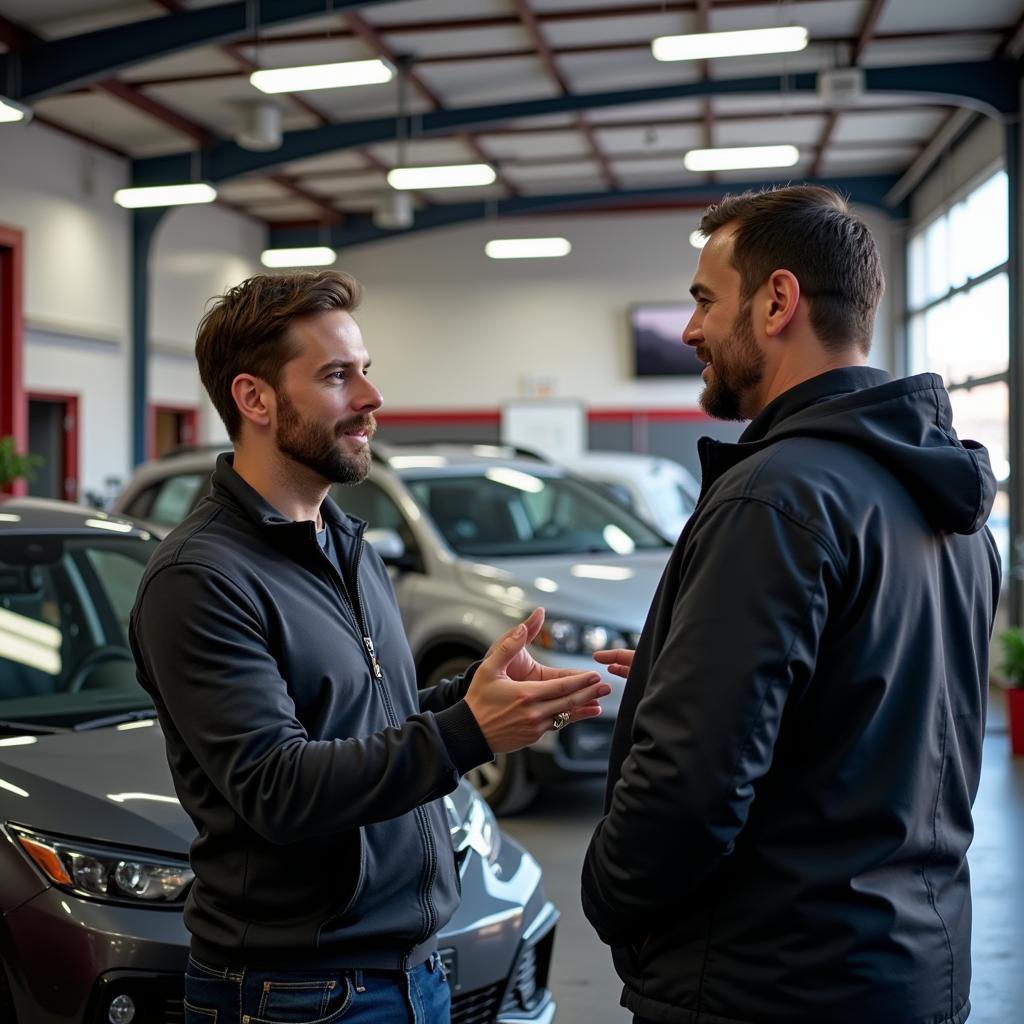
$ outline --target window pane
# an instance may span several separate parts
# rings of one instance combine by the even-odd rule
[[[926,303],[926,258],[924,234],[920,233],[910,239],[908,259],[908,297],[911,310],[919,308]]]
[[[948,251],[948,226],[946,217],[940,217],[926,229],[924,239],[926,272],[925,289],[925,301],[931,301],[945,295],[949,288]]]
[[[161,525],[174,526],[183,520],[190,509],[200,488],[207,481],[207,474],[185,474],[169,478],[164,484],[148,518]]]
[[[973,278],[1008,260],[1008,182],[1007,175],[1001,170],[967,197],[967,222],[970,226],[969,241],[965,248],[968,257],[965,268],[968,275]]]

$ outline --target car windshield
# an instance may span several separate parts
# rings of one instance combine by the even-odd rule
[[[668,543],[648,525],[595,488],[576,479],[535,474],[510,467],[494,466],[479,474],[405,477],[411,492],[455,552],[468,557],[516,557],[607,552],[623,555],[639,550],[665,548]]]
[[[152,708],[152,702],[136,680],[134,663],[128,644],[128,620],[142,574],[156,542],[133,537],[88,537],[39,533],[34,535],[6,533],[0,539],[0,717],[7,726],[73,727],[93,720]]]

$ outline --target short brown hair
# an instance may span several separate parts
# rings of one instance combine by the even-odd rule
[[[284,366],[294,355],[288,334],[292,322],[299,318],[335,310],[352,311],[358,307],[362,289],[354,278],[343,272],[324,270],[253,276],[219,296],[199,324],[195,349],[201,380],[224,423],[232,442],[237,441],[241,427],[241,415],[232,397],[231,384],[238,374],[247,373],[260,378],[276,389]]]
[[[822,186],[805,185],[780,187],[727,196],[706,209],[698,229],[706,236],[728,224],[736,224],[732,264],[741,276],[742,301],[747,302],[774,271],[784,269],[794,273],[808,302],[810,321],[817,336],[827,350],[839,351],[855,343],[865,355],[871,347],[874,318],[885,284],[878,248],[866,224],[850,212],[847,201],[839,194]]]

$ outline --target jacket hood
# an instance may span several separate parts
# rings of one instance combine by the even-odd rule
[[[953,429],[951,403],[941,377],[931,372],[893,381],[886,372],[868,367],[848,367],[827,372],[800,384],[771,402],[744,432],[737,447],[760,446],[791,437],[809,436],[846,443],[867,452],[901,481],[936,529],[961,534],[973,534],[985,526],[997,491],[988,451],[976,441],[960,440]]]

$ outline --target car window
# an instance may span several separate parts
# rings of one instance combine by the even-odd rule
[[[154,501],[160,490],[160,484],[155,484],[140,492],[130,503],[125,509],[125,514],[143,519],[147,519]]]
[[[155,523],[162,525],[173,526],[182,521],[191,509],[200,489],[209,475],[205,473],[175,475],[164,482],[154,500],[146,518]]]
[[[356,485],[333,485],[330,495],[344,511],[366,521],[370,529],[394,529],[403,542],[407,554],[418,560],[420,553],[419,546],[406,518],[392,497],[373,481],[366,480]]]
[[[132,538],[99,538],[46,536],[29,545],[25,536],[7,536],[0,540],[0,719],[69,724],[106,712],[143,708],[151,703],[137,682],[128,642],[128,617],[142,574],[156,542]]]
[[[652,528],[592,486],[572,478],[541,476],[498,465],[476,475],[406,478],[412,495],[431,517],[442,535],[455,551],[466,556],[504,557],[605,552],[624,554],[637,550],[665,547],[667,542]]]

